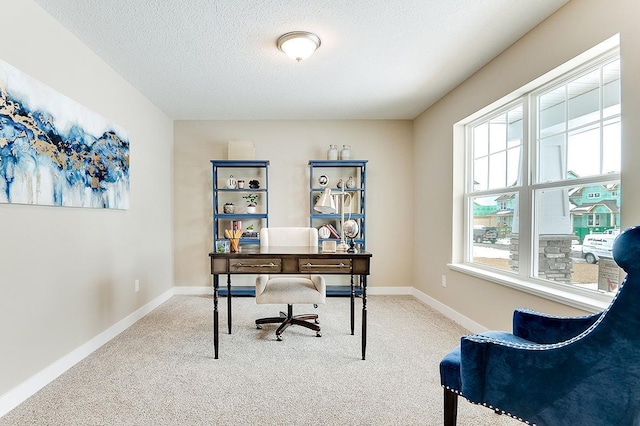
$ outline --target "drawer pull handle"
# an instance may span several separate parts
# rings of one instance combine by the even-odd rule
[[[309,262],[303,265],[303,266],[307,268],[348,268],[348,266],[342,262],[338,264],[322,264],[314,265]]]
[[[265,267],[277,267],[277,265],[272,262],[271,262],[267,264],[244,264],[239,262],[232,265],[235,267],[248,267],[252,268]]]

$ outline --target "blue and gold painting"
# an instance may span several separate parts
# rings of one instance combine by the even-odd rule
[[[129,141],[125,132],[96,113],[0,60],[0,203],[32,204],[77,207],[129,209]]]

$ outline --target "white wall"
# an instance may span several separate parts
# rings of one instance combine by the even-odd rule
[[[469,79],[415,119],[415,143],[414,170],[423,172],[415,174],[416,186],[431,188],[430,197],[418,198],[416,211],[429,211],[438,227],[432,227],[433,237],[442,242],[439,246],[425,246],[416,242],[415,276],[420,278],[415,284],[418,289],[486,327],[510,330],[513,309],[522,306],[550,313],[569,315],[582,313],[577,310],[544,299],[450,270],[446,265],[452,261],[452,242],[462,234],[462,210],[455,207],[460,205],[459,184],[463,176],[454,173],[453,128],[454,124],[616,34],[620,32],[622,71],[622,123],[623,129],[622,198],[622,221],[624,227],[640,223],[640,193],[636,184],[640,179],[640,146],[637,142],[640,137],[640,81],[637,77],[640,73],[640,27],[637,20],[640,15],[640,3],[636,0],[614,0],[605,2],[594,0],[573,0],[517,42]],[[439,284],[442,274],[448,275],[448,285],[445,289]],[[438,199],[440,209],[428,209],[432,199]],[[431,182],[442,182],[439,186],[428,185]],[[420,223],[416,215],[416,227]]]
[[[124,128],[129,134],[131,160],[131,208],[127,210],[89,209],[0,204],[0,396],[97,335],[173,286],[172,245],[172,122],[106,64],[31,0],[0,0],[2,23],[0,54],[1,59]],[[135,278],[142,280],[140,292],[134,293]]]
[[[272,120],[267,121],[175,121],[174,171],[175,175],[175,281],[177,286],[197,286],[210,285],[211,280],[208,254],[212,249],[211,159],[227,159],[227,140],[251,140],[255,142],[257,159],[270,161],[269,174],[269,222],[271,226],[308,226],[309,159],[325,159],[329,144],[350,144],[352,148],[352,159],[367,159],[367,249],[373,253],[372,274],[368,282],[372,286],[403,286],[412,285],[411,251],[414,234],[421,231],[412,228],[413,218],[412,121],[353,120],[305,121]],[[241,277],[234,277],[234,283],[246,284]]]

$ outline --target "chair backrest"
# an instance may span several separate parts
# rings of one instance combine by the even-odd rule
[[[263,246],[281,247],[302,246],[318,246],[318,229],[311,227],[272,227],[270,228],[262,228],[260,232],[260,245]]]

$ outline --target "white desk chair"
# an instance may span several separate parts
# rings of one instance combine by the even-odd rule
[[[293,315],[293,304],[324,304],[326,299],[326,286],[324,278],[320,275],[259,275],[256,281],[256,303],[261,304],[287,304],[288,308],[287,313],[281,312],[279,317],[258,318],[255,322],[258,329],[262,328],[262,324],[273,323],[281,323],[276,332],[277,341],[282,341],[281,333],[291,325],[299,325],[315,331],[318,338],[322,335],[317,314]],[[260,235],[260,246],[282,247],[303,246],[318,246],[318,232],[316,228],[294,227],[261,228]]]

